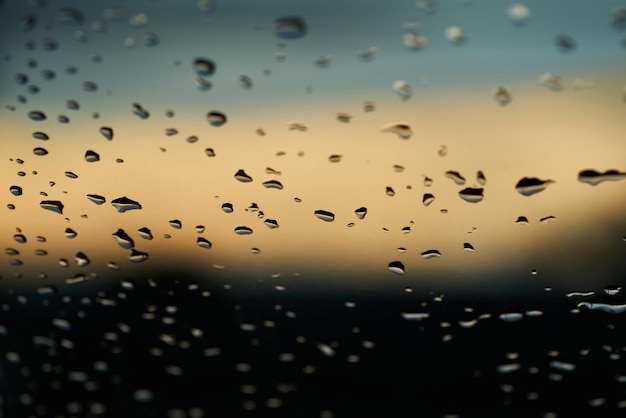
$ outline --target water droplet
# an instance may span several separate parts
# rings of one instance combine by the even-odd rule
[[[46,119],[47,118],[45,114],[41,111],[30,111],[28,114],[28,116],[31,120],[36,121],[42,121]]]
[[[560,51],[565,52],[570,52],[576,49],[577,45],[575,40],[571,37],[567,35],[558,35],[555,39],[555,44]]]
[[[447,178],[453,180],[455,184],[460,185],[464,185],[466,181],[464,177],[462,177],[460,173],[455,171],[447,171],[445,174]]]
[[[546,74],[541,75],[539,79],[539,84],[549,88],[553,91],[559,91],[563,90],[564,86],[564,80],[559,76],[554,74],[548,73],[544,73]]]
[[[519,312],[510,312],[508,313],[503,313],[499,315],[499,317],[502,321],[509,322],[515,322],[519,321],[523,318],[523,314]]]
[[[275,20],[275,29],[274,34],[280,38],[287,39],[296,39],[304,37],[307,33],[307,25],[305,21],[302,17],[296,16],[290,16],[286,17],[282,17]]]
[[[422,202],[424,206],[428,206],[435,200],[435,196],[431,194],[427,193],[423,195],[423,200]]]
[[[605,293],[608,295],[613,296],[617,294],[621,291],[621,286],[617,285],[609,285],[604,288]]]
[[[263,183],[262,183],[264,187],[271,189],[283,190],[283,186],[282,183],[276,180],[270,180]]]
[[[463,245],[463,249],[466,251],[470,252],[474,252],[475,250],[471,243],[464,243]]]
[[[509,104],[512,100],[512,94],[508,88],[501,86],[500,86],[493,90],[493,97],[496,102],[502,106],[505,106]]]
[[[393,82],[392,87],[393,91],[400,96],[403,100],[407,100],[412,96],[413,92],[413,90],[411,86],[405,81],[401,80],[396,80],[398,81]]]
[[[18,196],[22,195],[23,191],[21,187],[20,186],[12,185],[14,186],[10,186],[9,190],[14,196]]]
[[[225,202],[227,203],[223,203],[221,207],[224,212],[227,213],[232,213],[234,209],[233,210],[233,206],[231,203]]]
[[[182,227],[182,222],[179,220],[177,219],[173,219],[175,220],[170,220],[169,223],[170,226],[175,229],[181,229]]]
[[[92,150],[87,150],[84,157],[87,162],[96,162],[100,161],[100,157],[99,154]]]
[[[541,218],[540,221],[542,223],[548,223],[548,222],[556,220],[556,217],[551,215]]]
[[[602,173],[592,169],[579,172],[578,179],[580,181],[594,186],[602,182],[607,181],[618,181],[626,179],[626,173],[615,170],[608,170]]]
[[[133,397],[136,402],[144,403],[148,403],[152,401],[153,399],[153,394],[151,390],[149,389],[138,389],[133,393]]]
[[[150,229],[146,227],[141,227],[143,228],[138,229],[137,233],[138,231],[139,236],[147,240],[152,240],[153,238],[153,236]]]
[[[360,59],[365,61],[369,61],[373,60],[376,56],[378,52],[378,48],[374,46],[369,47],[362,50],[358,51],[357,55]]]
[[[125,196],[112,200],[111,204],[116,208],[119,213],[123,213],[130,210],[139,210],[143,208],[140,203],[130,199]]]
[[[395,192],[393,188],[389,186],[386,186],[385,190],[385,194],[390,197],[391,197],[395,196]]]
[[[515,189],[521,194],[525,196],[530,196],[545,190],[547,186],[556,182],[552,180],[541,180],[537,178],[532,178],[524,177],[516,184]]]
[[[611,14],[611,23],[614,28],[620,30],[626,29],[626,7],[616,7]]]
[[[27,238],[22,234],[15,234],[13,237],[14,240],[19,243],[25,243],[27,242]]]
[[[100,127],[99,131],[106,139],[111,140],[112,140],[114,135],[113,130],[112,128],[108,127]]]
[[[529,8],[524,5],[520,3],[514,3],[508,9],[507,13],[512,22],[516,24],[521,25],[527,23],[530,18],[530,12]]]
[[[96,92],[98,89],[98,85],[94,82],[89,81],[86,81],[82,82],[82,87],[84,91],[89,92]]]
[[[213,148],[209,148],[205,149],[205,152],[208,157],[215,157],[216,155],[216,154]]]
[[[196,58],[193,62],[192,66],[195,73],[203,77],[212,76],[215,71],[216,67],[214,62],[210,60],[203,58]]]
[[[307,125],[305,123],[299,122],[289,122],[288,125],[288,130],[292,131],[293,130],[302,132],[306,132],[308,129]]]
[[[198,237],[197,240],[197,245],[202,248],[209,249],[212,247],[212,243],[206,239],[202,237]]]
[[[238,79],[239,83],[240,86],[246,89],[251,89],[253,86],[253,82],[251,78],[249,76],[245,75],[240,75]]]
[[[142,262],[148,259],[149,257],[148,253],[143,252],[135,250],[136,249],[131,249],[131,252],[128,258],[131,262],[138,263]]]
[[[57,41],[55,39],[51,38],[43,38],[41,41],[41,46],[44,51],[54,51],[58,49],[59,45]]]
[[[363,219],[366,217],[367,213],[367,208],[365,207],[361,207],[357,209],[356,208],[355,213],[358,218],[359,219]]]
[[[57,22],[68,25],[78,25],[82,23],[84,19],[83,15],[78,9],[72,8],[65,8],[57,11]]]
[[[515,222],[516,224],[521,225],[528,225],[529,223],[527,217],[523,216],[519,216]]]
[[[143,35],[144,45],[147,47],[153,47],[158,45],[160,40],[157,34],[152,32],[145,32]]]
[[[279,225],[277,221],[273,219],[266,219],[264,222],[264,223],[268,228],[273,229],[279,228]]]
[[[106,202],[106,198],[102,196],[95,194],[86,194],[87,198],[92,202],[98,205],[100,205]]]
[[[225,114],[221,112],[217,111],[212,111],[208,113],[207,114],[207,119],[210,125],[214,126],[215,127],[220,127],[224,125],[227,121],[227,118]]]
[[[403,39],[403,44],[408,48],[412,50],[418,50],[422,49],[426,47],[428,43],[427,38],[421,35],[414,33],[405,33]]]
[[[477,182],[481,185],[485,185],[487,181],[483,171],[478,171],[476,176],[477,180]]]
[[[53,286],[42,286],[37,288],[37,293],[40,295],[51,295],[57,293],[57,288]]]
[[[421,255],[424,259],[428,259],[437,258],[441,257],[442,255],[439,251],[435,249],[430,249],[432,250],[428,250],[421,253]]]
[[[410,312],[412,313],[406,312],[402,312],[402,315],[403,319],[408,320],[415,321],[419,321],[430,318],[430,313],[426,312]]]
[[[40,202],[40,207],[44,209],[52,211],[57,213],[62,214],[64,206],[62,202],[54,200],[44,200]]]
[[[147,110],[143,108],[141,104],[137,103],[133,103],[131,106],[132,110],[132,113],[144,120],[149,118],[150,114]]]
[[[471,203],[476,203],[480,202],[484,199],[483,188],[465,188],[459,192],[459,196],[464,200]]]
[[[251,178],[248,174],[247,175],[243,169],[239,169],[235,174],[234,177],[239,181],[244,183],[251,182],[253,181],[252,176]]]
[[[39,147],[37,147],[33,149],[33,154],[39,156],[44,156],[48,154],[48,152],[45,148]]]
[[[402,228],[401,231],[403,234],[407,234],[411,232],[411,228],[410,226],[406,226]]]
[[[86,266],[90,264],[90,260],[89,259],[84,253],[80,252],[78,252],[75,257],[76,263],[77,261],[77,266],[82,267]]]
[[[32,134],[33,138],[40,140],[48,140],[49,138],[49,137],[46,133],[37,131],[39,132],[35,132]]]
[[[134,241],[124,230],[120,228],[116,232],[112,234],[113,237],[119,245],[123,248],[130,249],[134,247],[135,246]]]
[[[375,108],[375,103],[370,101],[366,101],[363,105],[363,111],[366,112],[371,112],[375,111],[376,107]]]
[[[253,230],[250,228],[246,226],[239,226],[234,229],[234,232],[239,235],[249,235],[253,233]]]
[[[67,109],[76,111],[80,109],[80,107],[79,103],[75,100],[67,100],[66,103],[66,107]]]
[[[75,238],[78,235],[77,232],[70,228],[66,228],[65,230],[65,234],[66,238],[71,239]]]
[[[463,29],[457,26],[451,26],[445,29],[445,38],[452,43],[458,45],[462,44],[466,42],[468,38]]]
[[[318,343],[317,346],[318,349],[324,356],[329,357],[333,357],[335,354],[335,350],[329,345],[322,343]]]
[[[393,273],[398,275],[402,275],[405,273],[405,269],[404,264],[400,261],[393,261],[388,264],[388,269]]]
[[[330,222],[334,221],[335,217],[335,215],[331,212],[323,210],[316,210],[315,212],[314,210],[314,215],[318,218],[326,222]]]

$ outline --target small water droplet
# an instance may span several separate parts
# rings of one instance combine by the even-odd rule
[[[403,39],[403,44],[408,48],[412,50],[418,50],[422,49],[426,47],[428,43],[427,38],[419,34],[410,32],[404,34]]]
[[[279,225],[277,221],[273,219],[266,219],[264,222],[264,223],[268,228],[273,229],[279,228]]]
[[[145,32],[143,35],[144,45],[147,47],[153,47],[158,45],[160,40],[157,34],[153,32]]]
[[[442,255],[439,251],[435,249],[430,249],[432,250],[428,250],[421,253],[421,255],[424,259],[428,259],[437,258],[441,257]]]
[[[393,273],[399,275],[403,275],[405,272],[405,268],[404,264],[400,261],[393,261],[388,264],[388,269]]]
[[[459,192],[459,196],[464,200],[471,203],[476,203],[480,202],[484,199],[483,188],[465,188]]]
[[[62,202],[54,200],[44,200],[40,202],[40,207],[44,209],[52,211],[57,213],[62,214],[64,206]]]
[[[556,219],[556,217],[551,215],[541,218],[540,221],[542,223],[546,223],[557,220]]]
[[[413,89],[412,88],[406,81],[400,80],[395,80],[397,81],[393,82],[392,87],[393,91],[400,96],[403,100],[407,100],[411,97],[413,93]]]
[[[234,211],[233,206],[231,203],[225,202],[227,203],[223,203],[221,207],[224,212],[227,213],[231,213]]]
[[[243,169],[239,169],[235,174],[234,177],[239,181],[244,183],[251,182],[253,181],[252,176],[251,178],[248,174],[247,175]]]
[[[460,173],[455,171],[447,171],[445,174],[447,178],[453,180],[455,184],[460,185],[464,185],[466,181],[464,177],[462,177]]]
[[[100,205],[106,203],[106,198],[102,196],[95,194],[86,194],[87,198],[92,202],[98,205]]]
[[[343,156],[338,154],[334,154],[330,156],[329,156],[328,160],[330,161],[328,162],[336,163],[340,162],[342,160]]]
[[[427,193],[423,195],[423,199],[422,202],[424,206],[428,206],[435,201],[435,197],[433,194]]]
[[[483,171],[478,171],[476,176],[477,180],[477,182],[481,185],[485,185],[487,181]]]
[[[170,226],[175,229],[181,229],[182,227],[182,222],[179,220],[177,219],[173,219],[175,220],[170,220],[169,223]]]
[[[530,12],[529,8],[524,5],[520,3],[513,3],[509,8],[507,12],[508,16],[514,24],[521,25],[527,23],[530,18]]]
[[[86,266],[90,264],[90,260],[89,259],[84,253],[80,252],[78,252],[75,257],[76,262],[78,267],[82,267]]]
[[[296,39],[304,37],[307,33],[307,26],[306,22],[302,17],[296,16],[288,16],[275,19],[275,28],[274,32],[277,37],[284,39]]]
[[[119,213],[123,213],[130,210],[139,210],[143,208],[140,203],[130,199],[125,196],[112,200],[111,204],[116,208]]]
[[[322,220],[326,222],[330,222],[334,221],[335,217],[334,213],[328,211],[322,210],[318,210],[314,211],[314,214],[317,218]]]
[[[234,232],[239,235],[249,235],[253,233],[253,230],[250,228],[246,226],[239,226],[234,229]]]
[[[31,120],[36,121],[42,121],[46,119],[47,118],[44,112],[40,111],[30,111],[28,114],[28,116]]]
[[[507,88],[502,86],[498,86],[500,87],[495,88],[493,92],[493,97],[496,102],[502,106],[505,106],[509,104],[512,100],[512,95],[511,91]]]
[[[27,238],[22,234],[14,234],[13,238],[16,242],[21,243],[25,243],[27,242]]]
[[[46,133],[42,132],[35,132],[32,134],[33,138],[40,140],[44,140],[44,141],[49,139],[49,137]]]
[[[217,111],[212,111],[208,113],[207,114],[207,119],[210,125],[214,126],[215,127],[220,127],[224,125],[227,121],[227,118],[225,114],[221,112]]]
[[[283,189],[283,187],[282,183],[276,180],[270,180],[263,183],[262,183],[265,188],[281,190]]]
[[[471,243],[464,243],[463,245],[463,249],[466,251],[470,252],[474,252],[475,250]]]
[[[131,107],[132,109],[132,113],[144,120],[149,118],[150,114],[147,110],[143,108],[141,104],[137,103],[132,103]]]
[[[139,236],[147,240],[152,240],[153,238],[153,236],[150,229],[146,227],[141,227],[143,228],[138,229],[137,233],[138,231]]]
[[[131,249],[131,252],[128,258],[131,262],[138,263],[142,262],[148,259],[149,257],[148,253],[135,250],[136,249]]]
[[[451,26],[445,29],[445,38],[452,43],[456,45],[460,45],[466,42],[469,39],[463,29],[457,26]]]
[[[566,35],[558,35],[555,39],[555,44],[560,51],[565,52],[569,52],[573,51],[577,48],[577,44],[575,40],[570,36]]]
[[[357,52],[357,57],[364,61],[369,61],[373,60],[376,56],[378,52],[378,48],[374,46],[370,46]]]
[[[562,91],[564,87],[564,80],[560,76],[553,74],[549,73],[545,73],[539,77],[539,84],[543,85],[543,86],[547,87],[553,91]]]
[[[134,247],[135,246],[134,241],[124,230],[120,228],[116,232],[112,234],[113,237],[119,245],[123,248],[130,249]]]
[[[393,188],[389,186],[386,186],[385,190],[385,194],[388,196],[392,197],[395,196],[395,192]]]
[[[402,315],[403,319],[407,320],[416,321],[421,321],[430,317],[430,313],[426,312],[402,312]]]
[[[65,230],[65,234],[66,238],[71,239],[75,238],[78,235],[77,232],[70,228],[66,228]]]
[[[57,21],[62,24],[71,25],[78,25],[82,23],[84,19],[83,15],[78,9],[72,8],[63,8],[57,12]]]
[[[546,189],[548,185],[555,183],[555,181],[551,180],[541,180],[537,178],[532,178],[524,177],[516,184],[515,189],[521,194],[525,196],[530,196],[534,194],[538,193]]]
[[[356,208],[355,213],[358,218],[359,219],[363,219],[366,217],[367,213],[367,208],[365,207],[361,207],[357,209]]]
[[[523,318],[523,314],[520,312],[510,312],[508,313],[503,313],[499,315],[499,317],[502,321],[509,322],[515,322],[519,321]]]
[[[208,59],[202,58],[197,58],[193,61],[192,65],[194,72],[202,77],[212,76],[215,71],[216,67],[214,62]]]
[[[212,247],[212,243],[205,238],[201,237],[198,237],[197,240],[197,245],[202,248],[209,249]]]
[[[87,150],[84,157],[87,162],[96,162],[100,161],[100,157],[99,154],[92,150]]]
[[[527,217],[523,216],[519,216],[515,222],[516,224],[521,225],[528,225],[529,223]]]

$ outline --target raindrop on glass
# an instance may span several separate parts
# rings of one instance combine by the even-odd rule
[[[524,177],[516,184],[515,189],[521,194],[525,196],[530,196],[545,190],[547,186],[556,182],[552,180],[541,180],[537,178],[532,178]]]
[[[62,202],[54,200],[44,200],[40,202],[40,207],[47,210],[58,213],[58,214],[62,214],[64,206]]]
[[[140,203],[130,199],[124,196],[113,200],[111,203],[117,210],[120,214],[130,210],[139,210],[143,208]]]
[[[335,217],[335,215],[331,212],[323,210],[318,210],[314,211],[314,214],[317,218],[322,220],[326,222],[330,222],[334,221]]]
[[[244,183],[251,182],[253,181],[252,176],[251,178],[248,174],[247,175],[243,169],[239,169],[235,174],[234,177],[239,181]]]

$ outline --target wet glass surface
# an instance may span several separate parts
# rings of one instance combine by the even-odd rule
[[[613,1],[526,1],[522,4],[472,0],[212,1],[150,1],[2,0],[0,10],[0,417],[222,417],[269,416],[329,418],[362,416],[509,417],[620,416],[626,413],[626,299],[621,292],[626,274],[626,6]]]

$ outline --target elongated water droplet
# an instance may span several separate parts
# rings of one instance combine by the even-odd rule
[[[617,285],[609,285],[604,288],[605,293],[608,295],[613,296],[617,294],[621,291],[621,286]]]
[[[66,177],[73,179],[77,179],[78,177],[78,175],[73,172],[69,171],[66,171],[65,174]]]
[[[542,217],[540,220],[541,223],[547,223],[556,220],[556,217],[551,215],[550,216]]]
[[[460,173],[455,171],[447,171],[445,174],[447,178],[451,179],[452,180],[458,185],[464,185],[466,181],[464,177],[462,177]]]
[[[135,246],[134,241],[124,230],[120,228],[116,232],[112,234],[113,237],[120,246],[124,248],[129,249],[133,248]]]
[[[40,202],[40,207],[44,209],[52,211],[57,213],[62,214],[64,206],[62,202],[54,200],[44,200]]]
[[[430,318],[430,313],[426,312],[402,312],[402,315],[403,319],[408,320],[415,321],[419,321]]]
[[[410,125],[403,123],[391,123],[381,127],[381,132],[388,133],[392,133],[397,134],[399,138],[404,139],[409,139],[413,133]]]
[[[39,132],[35,132],[32,134],[33,138],[40,140],[44,140],[45,141],[49,140],[49,136],[46,133],[37,131]]]
[[[343,156],[338,154],[334,154],[330,156],[329,156],[328,160],[330,161],[328,162],[336,163],[340,162],[342,160]]]
[[[465,188],[459,192],[459,196],[464,200],[471,203],[478,203],[484,199],[483,188]]]
[[[314,214],[317,218],[322,220],[326,222],[330,222],[334,221],[335,217],[334,213],[328,211],[322,210],[318,210],[314,211]]]
[[[66,100],[66,107],[67,109],[76,111],[80,109],[80,104],[75,100]]]
[[[242,169],[240,169],[235,173],[234,177],[239,181],[244,183],[251,182],[253,181],[252,177],[245,173],[246,172]]]
[[[99,154],[92,150],[87,150],[84,157],[87,162],[96,162],[100,161],[100,157]]]
[[[519,321],[523,318],[523,314],[520,312],[509,312],[507,313],[503,313],[499,315],[499,317],[502,321],[509,322],[515,322]]]
[[[541,180],[537,178],[532,178],[524,177],[516,184],[515,189],[521,194],[525,196],[530,196],[545,190],[547,186],[556,182],[552,180]]]
[[[100,205],[106,203],[106,198],[102,196],[95,194],[86,194],[87,198],[92,202],[98,205]]]
[[[149,256],[148,253],[135,250],[136,249],[131,249],[131,252],[128,258],[131,262],[138,263],[148,260]]]
[[[197,240],[197,245],[202,248],[209,249],[212,247],[212,243],[205,238],[201,237],[198,237]]]
[[[152,240],[153,238],[153,236],[150,229],[146,227],[141,227],[143,228],[138,229],[137,233],[138,231],[139,236],[147,240]]]
[[[48,154],[48,152],[45,148],[39,147],[37,147],[33,149],[33,154],[39,156],[44,156]]]
[[[100,126],[99,131],[106,139],[111,140],[113,139],[114,133],[112,128],[110,127],[101,127]]]
[[[125,196],[112,200],[111,204],[116,208],[119,213],[123,213],[130,210],[139,210],[143,208],[140,203],[130,199]]]
[[[405,268],[404,264],[400,261],[393,261],[388,264],[388,269],[393,273],[399,275],[403,275],[405,272]]]
[[[277,37],[285,39],[296,39],[304,37],[307,33],[307,25],[305,21],[302,17],[296,16],[287,16],[275,19],[275,28],[274,32]]]
[[[578,180],[580,181],[594,186],[602,182],[607,181],[618,181],[626,179],[626,172],[620,172],[617,170],[608,170],[604,172],[599,172],[595,170],[590,170],[579,171]]]
[[[169,223],[170,226],[175,229],[181,229],[182,227],[182,222],[179,220],[177,219],[173,219],[175,220],[170,220]]]
[[[70,228],[66,228],[65,230],[65,234],[66,238],[71,239],[75,238],[78,235],[77,232]]]
[[[593,302],[581,302],[576,306],[580,307],[584,307],[590,310],[597,310],[615,314],[626,312],[626,303],[615,303]]]
[[[355,213],[358,218],[359,219],[363,219],[366,217],[367,213],[367,208],[365,207],[361,207],[357,209],[356,208]]]
[[[234,229],[234,232],[239,235],[249,235],[253,233],[253,230],[250,228],[246,226],[239,226]]]
[[[264,223],[268,228],[273,229],[279,228],[279,225],[277,221],[273,219],[266,219],[264,222]]]
[[[425,259],[439,258],[442,255],[438,250],[434,249],[430,249],[432,250],[428,250],[421,253],[421,256]]]
[[[227,118],[225,114],[221,112],[217,111],[212,111],[208,113],[207,114],[207,119],[210,125],[214,126],[215,127],[220,127],[224,125],[227,121]]]
[[[265,188],[281,190],[283,189],[283,187],[282,183],[276,180],[270,180],[263,183],[262,183]]]
[[[422,202],[424,206],[428,206],[435,201],[435,197],[433,194],[427,193],[423,195],[423,197]]]

